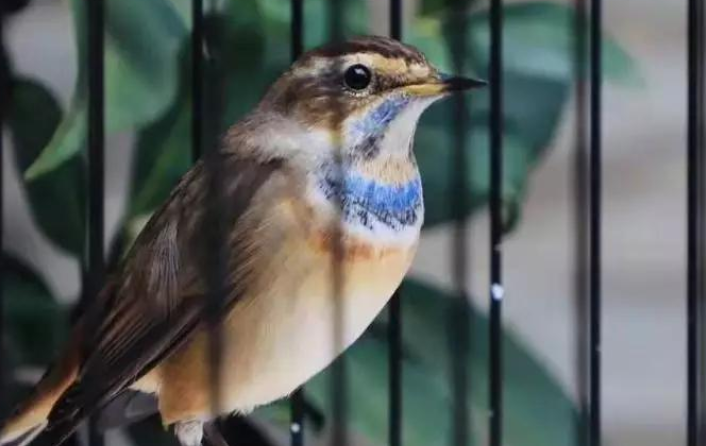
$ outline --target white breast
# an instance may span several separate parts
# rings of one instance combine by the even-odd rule
[[[408,247],[383,251],[365,258],[345,260],[342,265],[344,287],[339,293],[334,293],[331,256],[301,252],[292,257],[291,271],[282,271],[279,277],[273,277],[272,293],[241,309],[229,326],[231,343],[227,347],[228,372],[235,385],[229,385],[228,405],[234,410],[245,412],[255,407],[286,396],[328,365],[360,336],[386,304],[408,270],[417,244],[413,244]]]

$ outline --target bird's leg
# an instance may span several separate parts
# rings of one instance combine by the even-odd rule
[[[202,446],[202,442],[204,433],[204,425],[203,421],[197,420],[190,420],[188,421],[181,421],[174,424],[174,433],[177,437],[181,445],[182,446]]]
[[[217,421],[214,420],[205,424],[203,428],[206,440],[208,446],[229,446],[228,442],[227,442],[218,426]]]

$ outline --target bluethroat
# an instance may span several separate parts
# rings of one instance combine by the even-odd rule
[[[69,344],[29,397],[4,425],[1,443],[25,444],[40,433],[54,445],[62,443],[84,418],[134,392],[152,395],[165,426],[172,426],[183,446],[200,446],[204,423],[226,413],[243,413],[288,395],[322,369],[361,335],[396,290],[413,260],[424,216],[422,185],[413,150],[413,138],[420,114],[432,103],[448,94],[482,85],[481,81],[440,74],[417,49],[385,37],[362,37],[307,52],[273,84],[258,106],[224,135],[221,146],[185,174],[162,207],[151,218],[127,256],[73,330]],[[221,348],[218,373],[212,373],[209,358],[209,321],[205,309],[216,251],[222,251],[221,304],[217,319]],[[223,242],[215,245],[203,241],[221,227]],[[219,379],[217,404],[212,400],[213,376]],[[213,188],[213,171],[221,179]],[[210,192],[218,196],[215,207]]]

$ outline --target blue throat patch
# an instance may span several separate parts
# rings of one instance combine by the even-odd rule
[[[380,104],[360,119],[353,124],[353,134],[360,138],[360,142],[353,148],[353,153],[367,159],[372,159],[379,153],[380,149],[379,144],[383,137],[385,131],[389,125],[401,112],[409,103],[410,98],[403,96],[397,96],[388,99]]]
[[[375,222],[383,224],[394,230],[400,230],[407,226],[414,225],[421,216],[421,212],[423,208],[423,198],[421,181],[418,177],[404,184],[398,185],[382,184],[354,173],[345,173],[341,179],[334,169],[327,169],[325,175],[321,178],[319,185],[326,197],[331,200],[340,200],[344,221],[360,224],[372,230]]]
[[[380,104],[364,116],[354,124],[354,132],[364,135],[369,135],[383,133],[389,125],[409,103],[410,99],[404,96],[393,96]]]

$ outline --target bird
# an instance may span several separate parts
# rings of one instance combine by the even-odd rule
[[[128,252],[75,323],[66,346],[26,400],[1,425],[0,444],[26,445],[39,436],[52,446],[61,445],[83,421],[128,394],[147,395],[154,400],[164,427],[171,429],[183,446],[201,446],[206,422],[234,413],[246,414],[256,408],[287,396],[332,362],[363,333],[400,285],[414,258],[424,217],[422,183],[412,143],[420,116],[434,102],[449,95],[485,85],[483,80],[440,73],[417,48],[383,36],[361,36],[315,48],[303,54],[274,82],[251,112],[224,132],[217,145],[182,176],[163,205],[151,217]],[[216,361],[212,361],[211,329],[215,324],[219,340]]]

